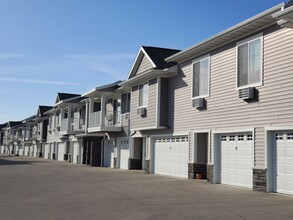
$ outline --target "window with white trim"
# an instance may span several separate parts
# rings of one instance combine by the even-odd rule
[[[262,34],[255,36],[246,40],[246,41],[239,42],[237,45],[237,88],[253,86],[262,85],[262,67],[263,63],[262,58]]]
[[[148,83],[144,83],[146,84],[139,85],[139,107],[144,107],[148,106],[148,99],[149,87]]]
[[[193,61],[192,66],[193,75],[192,90],[192,98],[203,97],[209,96],[209,84],[210,64],[210,56],[208,55],[204,57]]]

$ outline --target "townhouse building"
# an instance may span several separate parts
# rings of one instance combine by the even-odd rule
[[[4,133],[5,133],[3,129],[6,127],[7,127],[7,123],[2,123],[4,124],[0,124],[0,153],[4,154],[5,153],[4,138]]]
[[[32,150],[31,148],[32,156],[35,157],[43,157],[44,151],[44,147],[47,140],[47,132],[48,120],[48,116],[44,114],[46,112],[53,108],[52,106],[45,106],[42,105],[38,106],[36,117],[33,119],[34,123],[32,137]]]
[[[202,178],[214,183],[220,183],[250,188],[257,190],[293,194],[293,160],[292,137],[293,131],[291,114],[292,110],[293,89],[291,80],[293,71],[292,60],[293,53],[291,49],[293,42],[292,18],[293,5],[282,3],[195,45],[185,50],[172,54],[164,60],[170,66],[158,72],[157,65],[144,47],[140,51],[141,55],[133,67],[127,81],[120,85],[132,87],[131,114],[131,157],[145,160],[144,168],[147,172],[187,178]],[[136,149],[142,144],[144,149],[142,155],[135,156]],[[138,142],[135,137],[141,138]],[[141,73],[136,72],[141,68]]]
[[[115,167],[115,168],[128,169],[129,152],[129,122],[130,100],[130,93],[126,90],[122,89],[118,84],[122,81],[118,81],[113,83],[95,88],[93,90],[89,91],[81,96],[85,98],[85,132],[76,136],[83,140],[83,154],[82,163],[94,166]]]
[[[77,94],[58,93],[54,106],[39,106],[36,117],[27,119],[22,122],[10,122],[2,125],[0,136],[0,151],[12,153],[24,151],[24,155],[42,156],[46,159],[53,159],[75,163],[124,169],[139,169],[151,174],[159,174],[182,178],[205,179],[210,182],[243,187],[263,191],[293,194],[293,120],[291,116],[293,107],[293,65],[291,61],[293,54],[293,1],[278,5],[240,23],[182,51],[173,49],[145,46],[140,48],[126,80],[97,87],[81,95]],[[20,149],[16,138],[20,127],[27,128],[28,133],[33,126],[32,135],[23,136],[24,148]]]
[[[54,107],[48,111],[43,114],[48,116],[47,135],[47,140],[44,146],[44,159],[53,159],[61,161],[67,161],[75,163],[81,163],[81,150],[80,148],[81,144],[79,139],[77,139],[76,135],[84,132],[85,126],[84,127],[85,119],[85,112],[84,103],[80,102],[83,98],[78,94],[62,93],[58,93],[56,99]]]
[[[34,115],[30,117],[23,120],[22,123],[23,123],[22,127],[23,141],[22,139],[24,151],[23,154],[25,156],[33,156],[33,139],[34,137],[33,130],[35,123],[34,119],[36,118],[36,115]]]

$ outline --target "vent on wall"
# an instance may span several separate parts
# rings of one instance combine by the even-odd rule
[[[205,107],[204,106],[204,98],[195,98],[197,99],[193,99],[192,102],[192,107],[199,108]]]
[[[254,97],[254,92],[255,88],[254,87],[250,87],[248,88],[240,89],[239,92],[239,98],[244,100],[253,99]]]
[[[137,114],[141,116],[145,116],[146,114],[146,108],[138,108],[137,110]]]

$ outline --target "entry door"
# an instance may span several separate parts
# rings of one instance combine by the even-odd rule
[[[158,174],[169,175],[171,176],[187,178],[188,176],[188,168],[189,148],[189,144],[187,135],[182,137],[168,137],[156,138],[154,142],[154,172]]]
[[[293,194],[293,133],[292,131],[290,132],[284,132],[276,133],[275,136],[275,143],[274,147],[275,151],[274,157],[274,161],[273,161],[275,169],[274,175],[275,183],[275,191],[280,193]]]
[[[252,188],[253,176],[252,178],[253,156],[253,139],[252,134],[241,133],[239,134],[227,134],[221,136],[221,183],[232,185]]]
[[[110,139],[112,140],[105,140],[104,143],[104,167],[112,167],[113,169],[114,165],[114,148],[115,144],[114,139]]]
[[[130,156],[129,143],[129,139],[127,138],[122,138],[118,140],[119,156],[119,161],[120,169],[128,169],[128,161]]]

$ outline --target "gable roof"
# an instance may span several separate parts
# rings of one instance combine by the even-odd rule
[[[211,51],[229,43],[234,42],[251,34],[261,30],[276,23],[276,19],[272,18],[272,13],[282,10],[286,3],[282,3],[269,9],[240,23],[233,26],[197,44],[193,46],[175,54],[165,59],[167,61],[179,62],[183,62],[187,60],[192,58],[199,57]]]
[[[36,118],[36,115],[32,115],[34,116],[31,116],[21,121],[24,123],[32,121]]]
[[[12,128],[17,127],[23,124],[22,123],[21,121],[9,121],[7,127],[8,127]]]
[[[39,117],[43,117],[45,112],[48,111],[54,107],[50,106],[41,106],[41,104],[38,108],[38,111],[36,117],[38,118]]]
[[[113,83],[100,86],[93,89],[83,94],[82,93],[82,97],[85,97],[95,92],[115,92],[115,90],[119,88],[119,84],[123,81],[120,80],[118,81],[117,81]]]
[[[140,63],[144,56],[146,56],[151,64],[152,64],[153,68],[158,70],[162,70],[173,66],[176,65],[176,62],[169,62],[165,61],[166,58],[175,54],[179,52],[181,50],[156,47],[146,46],[141,46],[141,47],[138,53],[130,71],[128,75],[127,79],[129,79],[134,76],[139,67]]]
[[[0,130],[3,128],[7,127],[7,124],[9,123],[2,123],[4,124],[0,124]]]
[[[78,94],[63,93],[57,93],[57,97],[55,103],[56,104],[61,101],[76,97],[80,97],[82,95]]]

